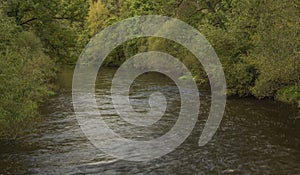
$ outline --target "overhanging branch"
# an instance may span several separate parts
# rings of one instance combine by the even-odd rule
[[[39,18],[33,18],[31,19],[30,19],[26,21],[21,23],[20,25],[24,25],[28,23],[38,19]]]

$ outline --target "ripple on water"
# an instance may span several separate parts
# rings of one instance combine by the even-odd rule
[[[40,132],[31,134],[23,139],[22,144],[17,143],[1,144],[0,156],[0,174],[110,174],[242,174],[262,174],[267,175],[300,174],[300,122],[286,119],[297,114],[296,110],[289,106],[269,101],[260,101],[252,99],[232,99],[228,100],[225,114],[220,127],[213,139],[203,147],[198,147],[198,139],[203,128],[209,111],[210,103],[208,95],[202,95],[201,108],[198,122],[192,133],[184,143],[174,151],[160,158],[147,162],[133,162],[118,160],[105,154],[93,146],[81,131],[73,111],[71,94],[71,90],[66,90],[56,96],[48,100],[42,109],[44,120],[36,126]],[[133,106],[139,109],[148,108],[148,98],[152,91],[161,90],[166,94],[168,101],[168,108],[167,113],[155,126],[144,128],[136,127],[129,125],[117,115],[111,103],[110,92],[110,83],[114,70],[107,69],[103,71],[108,75],[98,78],[96,96],[103,117],[109,126],[122,136],[133,139],[142,140],[159,137],[171,128],[177,119],[180,107],[177,87],[164,77],[148,74],[139,78],[132,90]],[[69,77],[64,76],[64,78],[72,79],[71,72]],[[152,79],[156,80],[149,83]]]

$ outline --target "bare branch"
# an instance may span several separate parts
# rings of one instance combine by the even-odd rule
[[[24,25],[28,23],[38,19],[39,18],[33,18],[31,19],[30,19],[26,21],[21,23],[20,25]]]

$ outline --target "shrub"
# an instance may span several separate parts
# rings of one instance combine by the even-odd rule
[[[278,91],[276,95],[276,99],[283,102],[293,104],[298,104],[299,108],[300,106],[300,86],[296,86],[296,85],[294,86],[287,86],[280,89]]]
[[[24,127],[29,125],[29,121],[38,115],[37,110],[39,104],[42,100],[46,96],[52,93],[48,85],[50,80],[54,77],[54,62],[45,54],[40,39],[31,32],[23,31],[19,28],[6,16],[0,13],[1,22],[0,25],[0,30],[5,32],[1,32],[0,43],[0,53],[1,57],[0,62],[0,128],[0,139],[15,139],[20,133],[24,132]]]

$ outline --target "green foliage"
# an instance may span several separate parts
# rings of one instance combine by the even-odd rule
[[[38,114],[38,108],[40,103],[48,96],[53,94],[51,85],[51,81],[55,76],[55,72],[57,68],[56,63],[74,63],[88,40],[87,32],[85,22],[88,11],[88,2],[84,0],[75,0],[71,1],[65,0],[42,0],[44,1],[28,0],[21,1],[15,0],[3,0],[0,4],[0,31],[0,92],[0,139],[5,138],[15,138],[22,133],[25,126],[30,126],[30,122],[35,120]]]
[[[282,88],[281,88],[277,91],[276,98],[277,100],[287,103],[294,104],[298,104],[299,108],[300,106],[300,86],[286,86]]]
[[[23,132],[23,128],[36,118],[39,105],[48,96],[53,94],[51,85],[51,81],[55,76],[55,72],[57,68],[56,63],[74,63],[88,40],[87,32],[85,22],[88,11],[88,3],[84,0],[75,0],[71,1],[63,0],[51,0],[37,1],[33,0],[15,1],[5,0],[0,2],[0,31],[0,83],[0,139],[5,138],[14,138]]]
[[[103,5],[101,1],[92,1],[90,0],[90,4],[88,16],[87,20],[91,36],[95,34],[106,26],[107,26],[107,22],[109,17],[109,10]]]
[[[141,0],[53,0],[38,1],[34,0],[3,0],[0,4],[0,30],[0,49],[0,138],[8,138],[15,137],[27,125],[31,118],[37,115],[37,108],[45,97],[52,94],[50,84],[51,79],[55,76],[56,63],[74,63],[90,37],[114,22],[130,17],[153,14],[162,15],[178,18],[193,26],[206,36],[215,49],[221,60],[225,73],[229,95],[249,96],[253,95],[259,98],[275,97],[279,100],[290,103],[299,103],[300,65],[300,17],[299,2],[287,0],[278,1],[274,0],[201,0],[194,1],[188,0],[155,0],[151,1]],[[140,52],[155,51],[166,52],[180,59],[192,73],[193,77],[199,85],[208,85],[207,75],[193,54],[180,45],[161,38],[149,37],[131,40],[116,48],[110,55],[105,63],[106,66],[119,66],[127,59]],[[161,64],[154,62],[150,64]]]
[[[260,8],[264,8],[264,12],[260,14],[260,19],[257,25],[257,31],[253,36],[252,42],[255,47],[249,56],[257,68],[258,72],[258,77],[252,91],[254,95],[261,98],[264,97],[274,96],[277,90],[284,85],[296,84],[300,78],[300,58],[299,60],[300,38],[299,32],[300,24],[300,12],[295,2],[289,1],[266,1],[260,3],[258,7]]]
[[[4,13],[15,20],[16,24],[24,30],[31,31],[35,33],[40,39],[47,54],[58,62],[74,62],[77,58],[81,50],[87,41],[80,38],[85,32],[85,21],[88,11],[88,2],[84,0],[74,0],[70,1],[64,0],[48,0],[38,1],[32,0],[16,1],[4,0],[2,3]]]
[[[234,29],[236,28],[231,28],[231,25],[226,26],[227,29],[225,30],[219,27],[216,27],[209,24],[204,25],[200,26],[200,31],[203,31],[204,34],[212,44],[220,59],[226,76],[227,86],[227,91],[228,95],[233,95],[246,96],[250,95],[250,87],[254,84],[255,78],[255,67],[249,63],[246,56],[250,46],[246,47],[247,43],[249,43],[248,38],[246,37],[244,32],[239,32]]]
[[[113,0],[97,1],[102,4],[100,9],[91,5],[89,19],[91,19],[89,25],[93,33],[108,25],[111,18],[118,20],[138,15],[157,14],[178,18],[199,29],[207,38],[212,44],[221,60],[226,77],[228,90],[228,95],[250,96],[253,95],[259,98],[274,97],[279,89],[284,86],[298,84],[300,83],[300,54],[299,50],[300,44],[299,30],[300,26],[300,17],[299,2],[286,0],[281,1],[269,0],[271,1],[251,0],[201,0],[195,1],[183,0],[174,0],[168,1],[156,0],[152,1],[136,0],[125,0],[121,1]],[[128,42],[114,51],[109,59],[110,64],[115,66],[122,63],[121,57],[125,60],[137,53],[153,50],[157,50],[169,53],[178,58],[191,70],[196,79],[199,84],[208,84],[207,76],[195,58],[186,49],[167,40],[149,37]],[[93,13],[97,12],[101,14],[97,20],[93,19]]]

